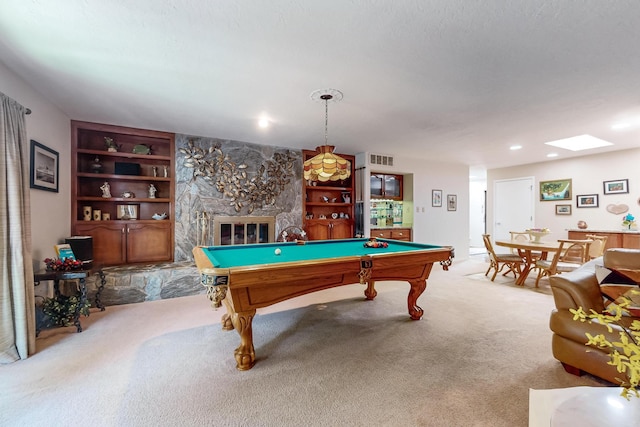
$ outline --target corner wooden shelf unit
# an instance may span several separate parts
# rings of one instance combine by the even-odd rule
[[[355,156],[335,153],[350,162],[351,176],[345,180],[311,183],[303,179],[303,224],[309,240],[340,239],[354,237]],[[309,150],[303,150],[303,161],[312,158],[318,152]]]
[[[71,230],[73,235],[93,236],[93,264],[103,266],[150,262],[173,262],[174,244],[174,194],[175,190],[174,143],[175,137],[172,133],[77,121],[71,121]],[[85,219],[84,207],[90,207],[92,212],[99,211],[110,216],[110,220]],[[118,219],[119,204],[136,211],[137,218]],[[117,147],[117,151],[108,151],[104,138],[111,138]],[[140,154],[134,147],[143,145],[151,148],[150,154]],[[103,197],[101,188],[105,182],[109,184],[111,197]],[[167,214],[166,219],[156,220],[151,217],[155,214]],[[156,188],[155,197],[150,197],[150,184]]]

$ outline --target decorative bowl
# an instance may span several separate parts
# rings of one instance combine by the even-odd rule
[[[167,218],[167,214],[165,213],[160,214],[156,213],[151,217],[155,220],[162,220]]]
[[[539,243],[541,238],[542,237],[550,233],[550,230],[545,228],[546,229],[531,229],[525,230],[532,236],[533,240],[531,240],[535,243]]]

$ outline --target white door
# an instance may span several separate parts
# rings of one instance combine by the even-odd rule
[[[526,229],[534,227],[534,177],[526,177],[506,180],[498,180],[494,182],[494,223],[492,240],[510,240],[510,231],[522,231]]]

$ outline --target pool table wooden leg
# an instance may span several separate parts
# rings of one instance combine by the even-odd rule
[[[421,280],[417,280],[409,281],[411,286],[408,297],[408,309],[411,319],[416,320],[420,320],[422,317],[424,312],[422,308],[417,305],[417,300],[426,288],[426,279]]]
[[[231,318],[234,327],[239,334],[241,341],[239,347],[235,350],[234,354],[237,364],[237,370],[248,370],[252,368],[255,363],[255,354],[252,337],[252,320],[255,315],[256,309],[246,312],[232,313]]]
[[[231,316],[234,311],[232,307],[227,298],[226,298],[222,301],[226,308],[227,312],[223,315],[221,319],[222,327],[223,330],[233,330],[234,328],[232,321],[232,317]]]
[[[367,283],[367,287],[364,292],[365,296],[367,300],[372,300],[377,296],[377,292],[375,289],[375,281],[370,279]]]

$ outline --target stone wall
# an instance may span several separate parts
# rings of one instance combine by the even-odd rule
[[[206,294],[206,289],[200,284],[200,277],[192,260],[174,263],[118,266],[104,268],[105,285],[99,296],[102,304],[106,306],[133,303],[200,294]],[[86,279],[87,291],[87,296],[93,308],[97,306],[95,300],[101,284],[101,279],[99,275],[94,273]]]

